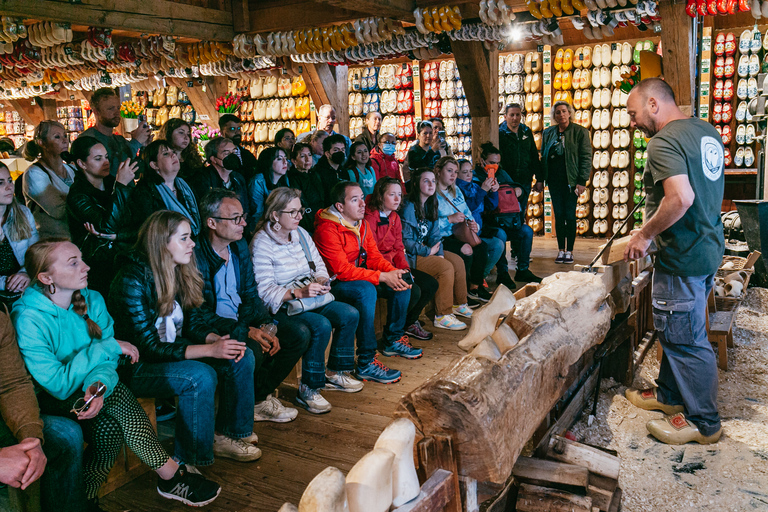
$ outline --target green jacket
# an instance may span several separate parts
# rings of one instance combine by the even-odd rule
[[[565,153],[566,169],[569,185],[573,187],[586,184],[590,177],[592,166],[592,149],[589,130],[575,123],[571,122],[564,132],[565,140]],[[560,127],[556,124],[546,129],[543,133],[541,167],[542,180],[547,180],[549,171],[548,166],[549,152],[557,141],[557,133]]]

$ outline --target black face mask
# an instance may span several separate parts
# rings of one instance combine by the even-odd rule
[[[240,134],[235,134],[231,139],[235,144],[239,146],[241,144],[242,140],[242,135]]]
[[[346,157],[344,152],[342,151],[332,153],[330,158],[331,162],[337,165],[341,165],[345,160]]]
[[[225,169],[232,171],[238,171],[242,168],[242,164],[237,154],[233,153],[226,157],[222,160],[222,164]]]

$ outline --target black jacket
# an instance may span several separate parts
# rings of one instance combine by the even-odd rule
[[[499,147],[501,154],[501,166],[515,182],[520,184],[524,189],[530,191],[532,180],[534,176],[540,181],[542,180],[539,155],[531,129],[521,123],[516,134],[507,128],[506,121],[499,126]]]
[[[220,335],[229,334],[232,338],[243,342],[247,340],[250,326],[257,327],[263,324],[272,322],[272,318],[265,304],[259,297],[248,247],[244,239],[231,243],[229,247],[232,257],[237,263],[235,270],[239,295],[242,302],[239,307],[237,321],[216,315],[217,304],[214,277],[225,262],[213,249],[207,237],[204,233],[199,239],[195,249],[197,265],[202,275],[204,286],[203,292],[204,302],[202,307],[188,311],[188,317],[192,328],[187,333],[196,341],[203,341],[207,334],[213,332]]]
[[[302,172],[295,169],[289,170],[287,174],[289,186],[301,191],[301,196],[302,206],[311,210],[311,212],[303,216],[300,225],[310,233],[314,233],[314,219],[317,211],[328,206],[329,202],[325,192],[324,186],[321,176],[316,172],[316,168],[312,168],[307,172]]]
[[[357,136],[354,140],[354,142],[363,142],[366,146],[368,148],[369,152],[375,147],[377,143],[376,139],[378,134],[371,134],[367,127],[364,127],[361,134]]]
[[[131,222],[131,227],[137,232],[146,219],[154,213],[161,210],[166,210],[167,208],[160,194],[154,186],[158,183],[162,183],[162,179],[156,172],[149,170],[144,175],[130,194],[129,202]],[[185,202],[182,195],[180,200],[190,212],[194,211],[193,215],[199,215],[197,205],[190,205]],[[180,180],[183,178],[177,177],[176,180]]]
[[[315,166],[310,170],[310,174],[315,173],[321,179],[323,193],[325,200],[324,207],[330,206],[332,202],[331,195],[331,191],[334,185],[342,181],[339,177],[338,171],[332,167],[325,155],[323,155]],[[341,170],[343,166],[339,165],[339,170]]]
[[[108,292],[111,281],[114,276],[114,259],[118,249],[126,249],[136,238],[136,230],[131,230],[128,205],[129,187],[118,182],[110,175],[103,179],[105,190],[100,190],[93,186],[81,171],[77,171],[73,184],[68,192],[66,208],[71,239],[80,248],[84,260],[92,269],[89,275],[89,287],[95,289],[104,295]],[[99,233],[114,234],[118,237],[114,241],[99,238],[89,233],[84,226],[86,222],[91,223]]]
[[[199,204],[205,194],[215,188],[226,188],[223,180],[217,171],[213,166],[208,165],[197,173],[188,183],[192,188]],[[246,219],[248,216],[249,202],[245,178],[239,172],[233,171],[230,175],[231,190],[237,194],[243,208]]]
[[[440,158],[440,154],[434,151],[431,147],[425,150],[417,143],[414,143],[408,151],[408,165],[410,170],[415,171],[423,167],[434,168],[435,165]]]
[[[258,172],[258,161],[256,157],[248,150],[241,146],[236,146],[239,148],[242,166],[242,174],[244,177],[246,183],[250,181]]]

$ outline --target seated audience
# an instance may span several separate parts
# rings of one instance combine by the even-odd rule
[[[185,121],[178,118],[171,118],[161,128],[159,134],[159,138],[168,142],[177,154],[179,159],[180,165],[179,175],[184,179],[189,181],[204,167],[204,163],[197,148],[197,144],[191,140],[191,126]]]
[[[350,305],[334,300],[326,267],[309,233],[299,226],[301,218],[306,212],[301,203],[299,190],[284,187],[273,190],[267,199],[265,214],[250,245],[251,256],[259,293],[280,325],[298,322],[311,332],[308,349],[302,358],[302,369],[297,402],[311,413],[325,413],[331,411],[331,405],[319,392],[324,389],[356,392],[362,390],[363,384],[349,375],[354,368],[354,340],[359,318],[358,312]],[[327,372],[325,362],[326,348],[333,332]]]
[[[14,185],[8,167],[0,161],[0,222],[2,226],[0,233],[0,302],[9,308],[18,299],[29,284],[30,278],[24,267],[25,254],[29,246],[38,241],[38,234],[33,216],[27,207],[20,204],[14,194]]]
[[[57,121],[43,121],[36,127],[33,139],[25,145],[24,154],[26,160],[35,162],[21,175],[23,195],[26,205],[33,214],[38,232],[42,238],[53,237],[69,237],[66,213],[66,197],[74,180],[75,168],[63,161],[62,154],[70,148],[66,129]]]
[[[351,144],[350,152],[350,156],[339,175],[340,179],[347,181],[351,181],[359,184],[363,191],[366,197],[373,193],[374,186],[376,182],[376,177],[375,172],[370,164],[370,157],[369,152],[364,142],[355,142]]]
[[[288,186],[288,154],[284,149],[275,146],[264,149],[259,156],[258,163],[258,172],[248,183],[248,203],[245,207],[249,225],[254,226],[262,218],[266,199],[271,191],[280,186]]]
[[[410,301],[405,323],[407,327],[405,332],[410,336],[423,340],[432,339],[433,335],[424,329],[418,319],[424,307],[432,301],[438,288],[438,283],[432,276],[411,266],[406,256],[403,240],[403,228],[398,212],[402,199],[402,185],[398,179],[386,177],[377,182],[366,204],[366,210],[365,219],[370,227],[377,246],[383,257],[396,268],[409,271],[413,279]]]
[[[185,180],[178,176],[179,170],[179,159],[167,141],[159,140],[153,142],[143,150],[143,155],[146,171],[129,197],[131,213],[131,224],[133,229],[138,231],[145,221],[155,212],[162,210],[170,210],[180,213],[186,217],[191,225],[193,236],[197,236],[200,231],[200,221],[197,203],[193,190]]]
[[[132,182],[138,167],[136,163],[129,160],[124,161],[118,168],[116,177],[109,174],[109,161],[105,147],[93,137],[81,137],[73,142],[71,150],[72,158],[78,169],[67,199],[67,211],[72,241],[80,248],[84,262],[93,269],[90,278],[91,288],[106,296],[109,291],[109,286],[116,272],[114,260],[119,248],[125,249],[135,238],[135,231],[129,230],[129,220],[128,199]]]
[[[295,134],[291,129],[287,128],[283,128],[278,130],[275,136],[274,142],[275,146],[282,148],[289,156],[294,148],[293,147],[296,142],[296,138]]]
[[[207,164],[189,183],[195,193],[196,201],[200,202],[203,196],[211,190],[217,188],[221,188],[235,192],[240,202],[247,208],[248,204],[248,191],[245,179],[241,173],[241,166],[240,161],[234,153],[236,148],[231,140],[221,137],[215,137],[209,141],[205,148]]]
[[[348,303],[358,310],[360,317],[357,330],[357,365],[355,375],[358,379],[392,384],[401,378],[400,371],[391,369],[379,362],[376,355],[377,343],[374,327],[374,320],[377,297],[381,296],[388,301],[386,326],[384,326],[382,355],[397,356],[413,359],[422,357],[422,350],[412,347],[405,332],[405,322],[410,296],[410,285],[401,278],[407,271],[395,268],[379,252],[370,229],[364,219],[365,211],[365,202],[362,190],[355,182],[341,182],[334,186],[331,195],[334,205],[317,213],[314,238],[318,251],[323,258],[330,273],[339,276],[332,286],[332,291],[337,300]]]
[[[394,134],[386,132],[379,135],[378,143],[371,151],[370,158],[377,180],[386,177],[391,177],[403,182],[399,162],[395,159],[396,143],[396,139]]]
[[[438,288],[434,298],[435,308],[434,327],[451,330],[463,330],[468,326],[454,315],[471,318],[472,312],[467,303],[467,286],[465,265],[461,257],[444,249],[438,222],[438,202],[435,195],[436,185],[434,171],[429,168],[422,168],[414,173],[412,180],[412,188],[407,201],[402,209],[403,242],[410,267],[430,275],[438,281]]]
[[[82,261],[80,252],[73,243],[59,239],[54,239],[33,244],[26,253],[26,265],[32,277],[32,285],[27,288],[11,314],[22,356],[31,375],[41,389],[37,396],[42,413],[76,419],[87,443],[83,464],[83,483],[87,500],[95,500],[100,486],[105,480],[124,443],[146,464],[159,474],[157,489],[161,496],[195,506],[203,506],[215,500],[221,490],[219,485],[191,472],[171,458],[162,447],[146,414],[126,385],[119,381],[117,372],[118,360],[122,354],[132,363],[138,363],[139,352],[131,343],[116,340],[113,329],[113,321],[100,294],[87,288],[89,267]],[[123,310],[117,315],[130,322],[127,311]]]
[[[255,359],[255,371],[253,381],[255,402],[253,421],[290,422],[299,414],[296,409],[284,406],[272,394],[288,375],[309,346],[310,331],[303,326],[291,321],[281,322],[277,327],[277,336],[266,331],[273,328],[273,319],[258,293],[251,260],[243,233],[245,225],[243,206],[228,190],[215,189],[205,196],[201,204],[205,230],[196,247],[196,260],[203,279],[203,305],[190,311],[190,320],[198,337],[205,337],[211,333],[245,343],[251,350]]]
[[[332,200],[331,189],[342,180],[342,167],[346,159],[346,143],[343,135],[337,134],[327,136],[323,142],[324,154],[313,168],[313,170],[321,179],[323,186],[323,193],[326,200],[324,207],[329,206]]]
[[[247,149],[241,145],[242,139],[241,120],[235,114],[224,114],[219,119],[219,125],[221,136],[230,140],[236,145],[235,152],[241,163],[241,173],[244,177],[247,183],[257,174],[258,170],[257,158]]]
[[[379,131],[382,121],[382,115],[377,111],[371,111],[365,115],[365,125],[360,135],[355,138],[354,142],[363,142],[368,150],[370,152],[374,148],[378,141],[379,135]]]
[[[312,155],[310,146],[304,143],[298,143],[294,145],[292,156],[293,168],[287,172],[288,182],[291,187],[301,191],[301,200],[303,207],[310,211],[301,217],[300,226],[310,233],[314,232],[314,217],[317,212],[326,206],[327,202],[324,192],[324,186],[321,178],[312,166]]]

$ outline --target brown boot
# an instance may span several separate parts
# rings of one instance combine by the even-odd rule
[[[715,434],[708,436],[702,435],[697,427],[693,424],[687,421],[683,413],[679,413],[672,416],[666,416],[664,419],[652,420],[647,423],[647,430],[658,440],[666,444],[677,445],[684,444],[695,441],[700,444],[711,444],[718,441],[722,433],[722,427]]]
[[[634,405],[645,410],[658,410],[663,412],[668,415],[673,415],[684,411],[684,407],[681,405],[669,405],[661,403],[657,398],[656,387],[644,390],[639,390],[627,389],[625,392],[625,397]]]

